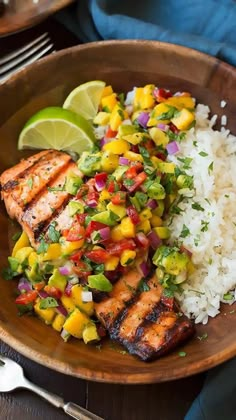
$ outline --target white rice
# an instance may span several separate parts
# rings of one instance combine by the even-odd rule
[[[189,131],[185,139],[180,144],[180,152],[174,156],[169,156],[171,160],[179,166],[184,165],[177,159],[188,157],[192,159],[190,168],[186,170],[187,174],[193,176],[194,182],[194,190],[188,191],[188,198],[178,204],[182,211],[180,215],[175,215],[170,225],[171,233],[171,242],[178,241],[184,224],[188,227],[190,234],[181,239],[183,246],[192,252],[192,260],[196,268],[195,272],[189,276],[188,280],[181,285],[183,292],[176,295],[183,311],[188,316],[194,318],[196,323],[207,323],[209,316],[214,318],[220,311],[220,302],[224,302],[224,295],[232,290],[232,299],[226,302],[231,304],[235,301],[236,293],[236,176],[235,168],[236,137],[230,134],[228,130],[215,131],[212,127],[216,120],[214,116],[212,120],[208,120],[209,107],[199,104],[196,110],[196,126]],[[199,204],[203,210],[192,209],[193,202]]]

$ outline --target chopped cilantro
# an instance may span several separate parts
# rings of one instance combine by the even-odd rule
[[[118,109],[118,111],[117,111],[122,121],[126,118],[124,118],[124,113],[122,109]]]
[[[203,157],[209,156],[208,155],[208,153],[207,153],[203,151],[202,151],[198,153],[200,154],[199,155]]]
[[[192,204],[192,208],[198,211],[204,211],[204,209],[199,203],[195,202]]]
[[[225,194],[225,198],[229,198],[229,195],[227,194]]]
[[[37,254],[45,253],[48,249],[49,245],[50,244],[46,243],[44,238],[41,238],[39,246],[37,250]]]
[[[184,223],[182,230],[180,234],[180,237],[183,238],[187,237],[190,233],[190,231],[186,225]]]
[[[201,224],[202,228],[201,226],[201,231],[204,232],[208,230],[208,228],[209,222],[207,222],[203,220],[201,220]]]
[[[17,304],[18,314],[18,316],[21,316],[25,314],[25,313],[32,312],[33,308],[33,304],[32,302],[28,304]]]
[[[174,117],[178,115],[179,113],[178,109],[176,107],[170,106],[168,104],[169,110],[166,112],[164,112],[155,118],[158,120],[169,120]]]
[[[57,231],[55,227],[57,223],[55,221],[53,222],[49,225],[48,233],[48,237],[52,243],[56,243],[59,242],[60,236],[61,236],[59,231],[58,230]]]
[[[47,298],[42,299],[40,302],[39,308],[41,309],[54,308],[58,306],[58,304],[57,300],[51,297],[47,297]]]
[[[193,142],[193,146],[196,147],[197,147],[197,141],[195,139]]]
[[[182,351],[181,351],[177,354],[181,357],[184,357],[188,354],[186,352]]]
[[[205,333],[201,336],[197,336],[197,338],[201,341],[206,340],[208,338],[208,334],[206,333]]]
[[[208,172],[209,176],[210,174],[213,170],[213,166],[214,164],[212,161],[211,163],[208,167]]]
[[[12,237],[12,239],[13,241],[17,241],[21,235],[22,232],[16,232]]]
[[[133,185],[134,184],[134,180],[133,179],[125,178],[123,182],[123,183],[125,187],[129,187]]]
[[[31,177],[27,180],[27,184],[30,189],[32,189],[33,185],[33,178]]]
[[[139,291],[141,292],[145,292],[150,290],[150,288],[148,284],[146,282],[144,278],[142,278],[139,283],[138,288]]]
[[[178,160],[182,163],[183,163],[183,169],[187,169],[186,170],[191,168],[191,163],[193,159],[188,157],[183,158],[177,157]]]
[[[198,247],[200,239],[200,235],[199,234],[197,235],[196,236],[194,239],[194,243],[196,247],[197,245]]]
[[[205,198],[205,201],[210,205],[211,205],[210,201],[208,200],[210,199]]]
[[[121,93],[120,93],[117,95],[121,104],[121,106],[124,106],[125,96],[123,92]]]
[[[104,106],[102,109],[103,113],[104,112],[110,113],[110,110],[108,106]]]
[[[65,189],[65,183],[63,186],[53,187],[47,187],[47,188],[49,192],[53,192],[64,191]]]
[[[227,301],[230,300],[234,299],[233,298],[233,295],[231,293],[227,293],[223,295],[223,299]]]
[[[2,270],[2,276],[4,280],[12,280],[15,276],[19,275],[19,273],[13,270],[12,269],[11,267],[7,267]]]

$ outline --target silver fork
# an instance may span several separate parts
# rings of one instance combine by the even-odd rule
[[[10,359],[0,355],[0,392],[9,392],[14,390],[18,388],[24,388],[34,392],[49,402],[53,405],[58,408],[62,408],[65,413],[78,420],[104,420],[104,419],[71,402],[65,403],[62,398],[54,394],[47,391],[32,383],[24,377],[23,369],[19,364]]]
[[[50,38],[48,33],[46,32],[35,39],[14,51],[0,58],[0,82],[5,80],[12,74],[29,64],[34,62],[45,55],[46,53],[55,51],[53,43]]]

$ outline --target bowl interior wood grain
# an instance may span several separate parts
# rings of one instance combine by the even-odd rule
[[[0,172],[13,165],[29,153],[16,151],[17,137],[23,125],[32,114],[45,106],[60,105],[72,88],[85,81],[96,79],[101,79],[113,85],[117,92],[127,91],[135,86],[151,83],[175,90],[191,91],[198,101],[210,105],[212,114],[227,114],[230,130],[236,135],[236,100],[233,94],[236,89],[236,72],[234,68],[213,58],[189,49],[159,42],[133,41],[109,41],[75,47],[53,55],[24,70],[0,87],[0,140],[1,144],[0,161]],[[18,317],[14,301],[16,285],[13,281],[9,282],[0,279],[0,338],[27,357],[61,372],[87,379],[119,383],[144,383],[159,382],[179,378],[199,372],[212,367],[236,355],[236,336],[234,307],[222,307],[221,314],[209,322],[207,326],[197,326],[197,335],[182,347],[154,362],[144,363],[129,355],[123,355],[108,339],[99,347],[87,346],[75,339],[65,344],[58,333],[33,316]],[[8,218],[2,204],[0,216],[0,267],[5,266],[9,250],[9,240],[12,230],[12,223]],[[223,111],[220,106],[221,99],[227,100],[227,106]],[[202,341],[197,337],[207,332],[208,338]],[[186,351],[186,357],[178,357],[179,350]]]

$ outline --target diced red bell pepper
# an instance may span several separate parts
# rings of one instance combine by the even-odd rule
[[[174,297],[166,297],[168,296],[161,295],[161,303],[163,303],[166,307],[167,305],[168,309],[172,311],[174,308]]]
[[[111,202],[115,205],[125,204],[126,202],[126,192],[120,191],[115,194],[115,195],[111,197]]]
[[[126,187],[129,192],[133,192],[134,191],[141,186],[142,183],[146,180],[147,176],[145,172],[140,172],[134,179],[133,177],[133,181],[132,185],[127,185]]]
[[[162,88],[155,88],[153,92],[153,94],[157,102],[162,102],[166,100],[168,98],[172,96],[171,92],[168,91]]]
[[[70,229],[66,237],[66,240],[71,242],[78,241],[82,239],[84,239],[85,235],[85,228],[78,223],[75,223]]]
[[[75,262],[79,262],[83,254],[84,253],[80,250],[78,251],[69,257],[70,260]]]
[[[163,161],[166,161],[167,157],[164,153],[160,152],[157,152],[155,155],[155,156]]]
[[[110,180],[107,185],[107,190],[109,193],[113,193],[115,192],[115,188],[116,188],[115,182],[114,180]]]
[[[42,282],[35,283],[33,286],[35,290],[39,291],[43,289],[45,285],[45,282],[44,281],[40,281]]]
[[[135,242],[131,239],[124,239],[122,240],[108,245],[106,249],[109,254],[111,255],[120,256],[121,253],[125,250],[133,250],[137,247],[136,246]]]
[[[93,208],[94,207],[96,207],[98,203],[99,197],[99,193],[96,191],[89,191],[85,200],[86,205]]]
[[[128,206],[126,210],[127,214],[130,218],[133,224],[136,225],[141,222],[140,221],[139,215],[137,211],[134,206],[130,205],[132,206]]]
[[[82,261],[78,261],[73,267],[73,270],[75,274],[79,277],[83,279],[87,279],[88,276],[92,274],[92,272],[89,268],[89,267],[86,263]]]
[[[93,233],[95,231],[99,231],[99,230],[104,228],[108,226],[107,225],[99,222],[94,221],[90,221],[86,229],[85,235],[87,238],[90,237],[91,233]]]
[[[131,151],[135,153],[138,153],[139,155],[139,149],[138,145],[131,145]]]
[[[60,299],[62,295],[62,291],[56,287],[47,285],[44,288],[45,292],[46,292],[51,296],[55,298]]]
[[[115,138],[117,134],[117,131],[114,131],[109,127],[106,132],[105,134],[105,138]]]
[[[85,256],[91,260],[91,261],[95,263],[100,264],[104,263],[109,257],[109,256],[108,252],[103,249],[95,249],[90,251],[89,251],[85,253]]]
[[[125,173],[125,178],[130,179],[132,179],[136,177],[137,175],[137,171],[135,166],[131,166]]]
[[[24,293],[20,295],[16,298],[15,303],[18,304],[26,305],[30,303],[33,303],[36,299],[38,295],[38,292],[35,290],[33,290],[26,293]]]

